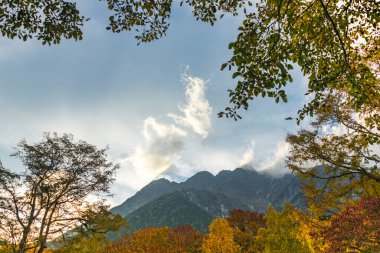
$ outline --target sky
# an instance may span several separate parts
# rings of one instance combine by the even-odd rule
[[[138,45],[131,32],[116,34],[106,30],[107,16],[106,4],[101,2],[80,1],[79,6],[82,14],[92,18],[84,25],[84,41],[63,41],[60,45],[46,46],[35,40],[24,42],[0,37],[0,116],[2,120],[0,135],[0,158],[4,166],[16,171],[22,171],[21,163],[9,156],[16,144],[24,138],[31,143],[41,140],[43,132],[72,133],[76,140],[81,139],[102,148],[108,146],[109,160],[121,165],[111,190],[115,196],[110,201],[112,205],[119,204],[152,180],[163,177],[176,181],[182,181],[199,171],[207,170],[214,174],[222,170],[231,170],[238,167],[254,168],[260,171],[266,170],[279,175],[287,172],[284,161],[289,148],[284,139],[288,133],[295,133],[299,128],[294,121],[284,120],[289,116],[294,116],[308,98],[304,96],[307,80],[297,69],[293,73],[294,81],[288,88],[288,103],[277,104],[271,99],[256,99],[249,110],[240,112],[243,118],[236,122],[231,119],[218,118],[216,114],[228,105],[228,90],[234,87],[231,71],[220,71],[221,64],[227,61],[232,54],[227,45],[235,39],[241,18],[227,16],[213,26],[196,21],[189,8],[176,5],[173,10],[170,27],[166,37],[148,44]]]

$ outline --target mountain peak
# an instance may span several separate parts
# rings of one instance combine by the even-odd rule
[[[207,189],[208,188],[212,185],[215,179],[215,177],[214,175],[207,171],[202,171],[197,173],[185,181],[182,185],[185,188]]]
[[[253,168],[243,167],[239,167],[237,168],[232,172],[244,172],[255,173],[259,173]]]
[[[149,185],[160,184],[176,183],[174,182],[173,182],[165,178],[158,178],[160,179],[152,180],[147,186]]]
[[[213,174],[208,171],[201,171],[199,172],[198,172],[191,177],[187,180],[186,181],[195,179],[196,178],[213,178],[214,176]]]

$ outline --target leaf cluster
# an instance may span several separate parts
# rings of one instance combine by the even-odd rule
[[[233,77],[237,79],[237,85],[230,93],[230,101],[234,107],[227,107],[225,112],[221,112],[219,116],[238,118],[236,111],[241,108],[248,109],[248,102],[258,96],[267,97],[272,97],[276,103],[288,101],[284,87],[293,81],[291,69],[297,64],[308,79],[308,89],[306,94],[312,99],[298,112],[298,123],[307,115],[313,116],[317,110],[325,106],[325,99],[338,91],[345,94],[344,99],[357,111],[369,106],[378,108],[380,99],[378,63],[380,18],[376,1],[359,0],[351,1],[332,1],[314,0],[310,1],[296,0],[262,0],[256,6],[257,12],[247,13],[235,42],[230,43],[229,48],[233,50],[233,55],[229,61],[222,65],[222,69],[228,68],[235,70]]]
[[[59,44],[62,38],[68,39],[81,40],[83,37],[82,28],[83,24],[87,19],[83,16],[81,16],[75,2],[70,1],[56,0],[41,1],[39,0],[19,0],[15,1],[11,0],[4,0],[0,2],[0,31],[3,36],[12,39],[17,38],[25,41],[34,37],[42,41],[42,44]]]

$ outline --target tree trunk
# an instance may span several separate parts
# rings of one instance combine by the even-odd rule
[[[39,250],[38,248],[38,253],[43,253],[43,252],[46,247],[45,243],[43,241],[40,245]]]
[[[30,227],[26,227],[23,231],[23,235],[18,247],[18,251],[17,249],[16,253],[24,253],[25,249],[26,251],[27,243],[27,239],[30,229]]]

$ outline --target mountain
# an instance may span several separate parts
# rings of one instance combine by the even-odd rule
[[[222,194],[205,190],[193,189],[183,189],[164,195],[140,208],[126,216],[131,231],[148,226],[159,227],[164,225],[174,227],[185,224],[190,224],[196,229],[202,232],[206,232],[209,224],[215,217],[227,215],[229,211],[235,208],[244,209],[248,209],[250,208],[239,200],[231,199]]]
[[[172,182],[166,179],[162,178],[161,179],[155,180],[150,183],[144,187],[133,196],[129,198],[124,202],[120,205],[113,208],[110,210],[114,213],[120,214],[124,216],[134,211],[140,207],[156,199],[161,196],[174,191],[180,189],[179,184],[175,182]]]
[[[212,219],[226,216],[228,212],[234,209],[253,210],[251,211],[265,212],[266,208],[269,204],[273,206],[277,209],[281,209],[284,201],[290,202],[297,207],[302,209],[306,209],[306,200],[300,188],[301,180],[295,175],[291,174],[287,174],[281,177],[274,177],[270,175],[256,172],[256,171],[239,168],[232,171],[222,171],[215,176],[209,172],[203,171],[198,173],[181,183],[171,182],[165,179],[154,180],[143,188],[133,196],[120,205],[111,209],[112,212],[120,214],[129,220],[130,231],[145,227],[152,226],[156,227],[165,225],[174,227],[183,224],[189,224],[200,231],[205,232]]]
[[[212,187],[215,183],[216,178],[215,177],[214,175],[207,171],[202,171],[197,173],[188,179],[184,182],[180,184],[182,188],[186,188],[203,189],[212,189]]]

